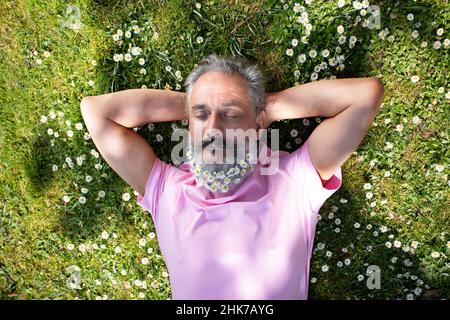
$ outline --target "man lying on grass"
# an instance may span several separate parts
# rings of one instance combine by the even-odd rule
[[[318,213],[321,206],[342,184],[341,166],[362,141],[380,108],[384,92],[383,84],[376,78],[358,78],[322,80],[300,85],[275,93],[266,94],[261,73],[257,66],[244,59],[220,57],[213,53],[199,63],[185,81],[186,93],[152,89],[133,89],[102,95],[85,97],[81,103],[81,111],[88,130],[98,150],[115,172],[139,193],[137,203],[150,212],[155,225],[159,244],[169,272],[173,299],[308,299],[309,267]],[[146,140],[131,129],[152,122],[175,121],[189,119],[189,136],[185,161],[179,167],[159,160]],[[267,128],[275,120],[327,116],[316,128],[300,148],[291,153],[273,150],[261,141],[263,134],[245,136],[244,142],[226,137],[230,131],[249,132]],[[260,142],[256,152],[250,146],[253,138]],[[267,170],[275,162],[274,170]]]

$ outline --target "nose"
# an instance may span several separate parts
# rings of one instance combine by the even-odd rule
[[[205,125],[205,136],[217,136],[219,133],[222,137],[224,133],[224,131],[222,121],[219,116],[220,115],[212,113]]]

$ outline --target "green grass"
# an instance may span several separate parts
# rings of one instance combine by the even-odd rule
[[[242,55],[259,64],[265,75],[269,92],[309,81],[323,49],[327,48],[333,56],[338,43],[336,27],[343,24],[348,41],[341,46],[345,68],[327,67],[317,78],[379,76],[385,86],[385,98],[382,110],[358,150],[343,166],[343,186],[323,206],[318,224],[312,261],[309,297],[315,299],[406,299],[412,292],[415,299],[449,298],[449,213],[448,209],[449,167],[448,134],[450,75],[449,50],[442,43],[450,35],[449,1],[407,1],[400,5],[393,1],[376,1],[381,10],[381,29],[370,30],[352,22],[359,14],[347,0],[344,8],[337,8],[337,1],[314,1],[305,7],[313,28],[306,46],[300,42],[305,29],[288,17],[293,15],[292,3],[286,11],[278,1],[203,1],[199,10],[193,1],[73,1],[79,9],[82,27],[78,32],[61,25],[68,20],[66,3],[60,1],[1,1],[0,42],[0,299],[171,299],[169,281],[150,216],[137,205],[132,189],[117,176],[103,159],[92,155],[95,145],[84,137],[87,129],[76,130],[75,123],[83,123],[79,108],[81,97],[129,88],[150,88],[184,90],[174,74],[179,69],[183,79],[204,56],[210,53]],[[276,122],[272,127],[281,129],[281,148],[290,152],[299,147],[321,118],[310,118],[308,126],[301,120]],[[124,42],[142,48],[143,67],[136,61],[114,63],[112,55],[125,51],[111,39],[118,29],[127,30],[135,24],[145,29]],[[152,131],[146,126],[135,129],[144,136],[163,160],[170,161],[172,123],[157,123]],[[370,264],[381,268],[381,290],[366,288],[366,270]],[[318,57],[300,64],[296,56],[317,49]],[[299,40],[292,57],[285,55],[294,37]],[[387,248],[385,242],[401,241],[401,248]],[[358,40],[353,48],[348,47],[349,35],[356,35]],[[293,127],[300,131],[301,141],[289,135]],[[378,34],[386,27],[390,33],[383,40]],[[440,50],[432,48],[436,39],[442,42]],[[49,128],[60,133],[59,137],[48,135]],[[407,250],[414,241],[420,243],[415,250]],[[83,154],[85,159],[80,166],[75,159]],[[87,197],[85,205],[77,201],[80,196]],[[416,84],[411,81],[413,74],[421,78]],[[73,160],[73,168],[68,167],[66,156]],[[441,26],[445,32],[440,38],[436,33]],[[416,39],[410,36],[414,29],[420,33]],[[408,13],[414,13],[413,22],[406,19]],[[126,193],[132,196],[127,202],[121,196]],[[108,231],[109,238],[102,239],[102,231]],[[42,115],[49,117],[45,124],[40,121]],[[162,143],[155,140],[158,133],[163,137]],[[66,194],[71,198],[67,204],[62,200]],[[144,237],[147,241],[144,247],[138,243]],[[351,264],[338,267],[347,258]],[[399,133],[395,127],[401,124],[404,129]],[[366,196],[368,190],[374,195],[370,200]],[[97,197],[100,190],[105,192],[105,197]],[[86,175],[90,175],[93,181],[85,182]],[[394,146],[385,151],[386,142]],[[74,137],[65,135],[70,128]],[[369,182],[372,190],[363,188]],[[204,42],[195,41],[200,35]],[[74,279],[72,287],[66,282]],[[79,284],[76,270],[79,266]]]

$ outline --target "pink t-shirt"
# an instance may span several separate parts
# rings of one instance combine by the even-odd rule
[[[309,264],[312,251],[318,212],[323,203],[343,184],[341,168],[327,181],[322,182],[311,161],[307,147],[308,139],[300,148],[291,153],[280,151],[274,152],[264,145],[263,150],[269,154],[279,153],[279,168],[274,175],[261,175],[261,166],[268,166],[268,163],[258,163],[254,171],[236,188],[214,198],[211,191],[198,185],[186,162],[177,167],[157,159],[147,180],[144,197],[137,195],[137,203],[150,213],[155,225],[157,237],[169,274],[173,299],[217,299],[221,300],[236,299],[264,300],[273,299],[308,299]]]

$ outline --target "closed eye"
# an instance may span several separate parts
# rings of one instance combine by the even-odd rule
[[[197,119],[204,120],[207,118],[207,114],[203,112],[204,113],[199,113],[195,114],[195,116]]]
[[[226,113],[224,116],[225,118],[230,119],[235,119],[239,117],[240,115],[241,114],[233,113]]]

